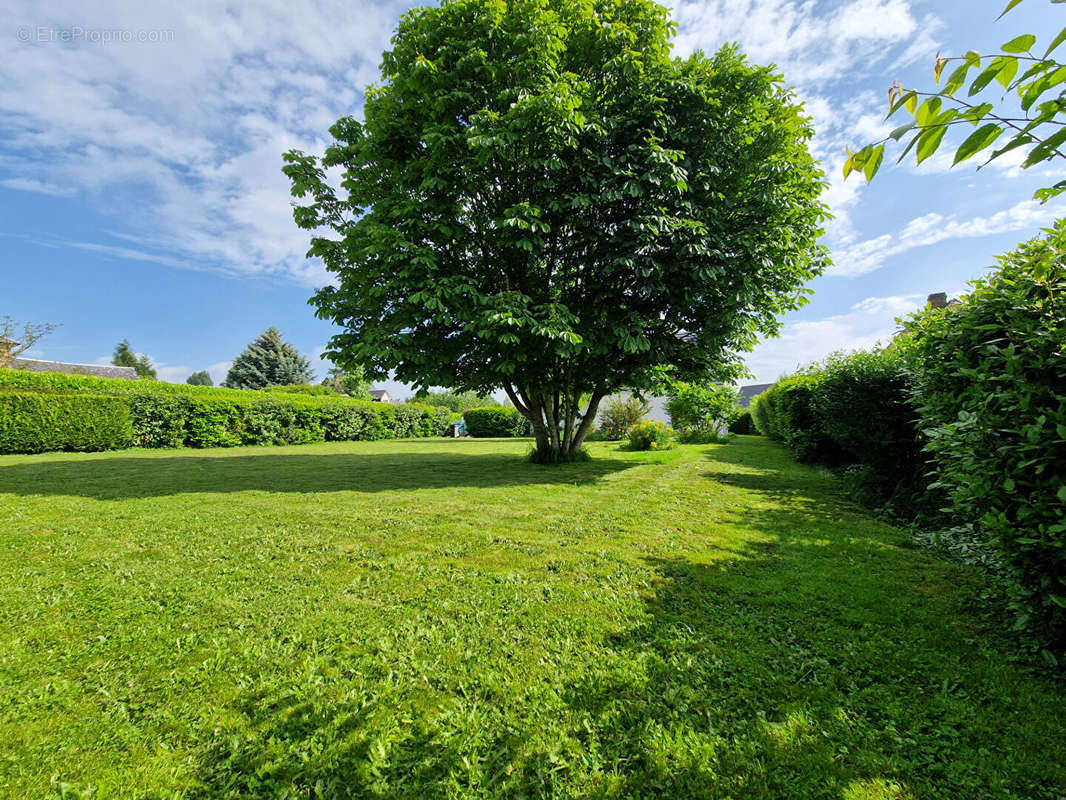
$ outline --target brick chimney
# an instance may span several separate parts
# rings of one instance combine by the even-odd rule
[[[943,292],[929,294],[927,298],[927,309],[941,309],[947,307],[947,295]]]

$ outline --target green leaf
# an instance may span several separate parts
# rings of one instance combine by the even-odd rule
[[[1058,498],[1062,501],[1066,503],[1066,483],[1060,487],[1057,493]]]
[[[1014,491],[1016,485],[1014,479],[1007,477],[1003,482],[1003,487],[1005,491],[1010,492]]]
[[[912,121],[896,128],[889,135],[890,138],[898,142],[902,137],[904,135],[915,127],[916,123]]]
[[[1024,53],[1029,51],[1036,41],[1036,36],[1029,34],[1023,34],[1002,45],[1001,49],[1005,52],[1010,53]]]
[[[1031,143],[1034,141],[1032,137],[1024,134],[1016,134],[1007,145],[993,152],[988,161],[990,161],[1008,152]]]
[[[1032,150],[1026,160],[1022,165],[1024,169],[1042,161],[1047,160],[1055,156],[1057,148],[1066,141],[1066,127],[1063,127]]]
[[[964,63],[952,72],[947,81],[944,88],[943,93],[949,96],[953,95],[965,82],[969,70],[971,66],[970,63]]]
[[[934,120],[937,115],[942,104],[941,98],[937,97],[931,97],[919,106],[915,115],[915,120],[920,127],[928,124]]]
[[[996,80],[1005,88],[1009,88],[1010,84],[1018,70],[1018,61],[1016,58],[1003,56],[996,59],[993,63],[994,66],[997,62],[1001,63],[1000,69],[996,74]]]
[[[1007,5],[1004,9],[999,16],[1000,19],[1023,0],[1010,0]]]
[[[1063,29],[1048,47],[1043,56],[1043,59],[1047,59],[1050,54],[1060,45],[1066,40],[1066,28]]]
[[[944,137],[947,130],[947,126],[939,126],[927,130],[918,137],[917,156],[917,163],[920,164],[935,153]]]
[[[999,68],[994,60],[972,83],[968,91],[968,95],[972,97],[984,89],[995,77]]]
[[[878,170],[883,160],[884,148],[883,143],[872,150],[864,165],[864,174],[868,182],[870,182]]]
[[[958,149],[953,162],[953,166],[964,161],[991,144],[1002,134],[1003,130],[996,124],[990,122],[980,127],[969,136]]]

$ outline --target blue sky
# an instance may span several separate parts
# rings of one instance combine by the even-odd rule
[[[320,265],[304,258],[307,236],[292,223],[287,181],[281,173],[281,153],[292,147],[320,153],[333,120],[358,111],[397,18],[411,4],[360,1],[308,4],[297,2],[143,4],[63,2],[40,3],[0,1],[7,30],[0,53],[0,315],[63,325],[32,352],[35,357],[86,363],[108,360],[115,343],[124,337],[156,363],[164,380],[182,381],[191,371],[207,368],[218,381],[244,345],[271,324],[308,355],[322,353],[332,326],[314,318],[306,298],[327,278]],[[869,346],[892,335],[894,318],[921,305],[930,291],[958,292],[1003,253],[1062,214],[1062,198],[1043,207],[1030,201],[1034,189],[1061,177],[1062,170],[1020,171],[1017,158],[977,172],[969,165],[950,170],[947,150],[917,169],[912,163],[883,171],[873,184],[839,178],[845,144],[860,145],[888,131],[883,119],[888,87],[896,77],[908,85],[929,86],[934,55],[991,50],[1021,32],[1036,32],[1044,44],[1066,23],[1066,7],[1028,0],[997,24],[1003,0],[706,0],[674,0],[679,54],[736,41],[755,62],[776,64],[804,101],[819,133],[813,147],[832,181],[826,197],[836,217],[825,240],[834,253],[834,268],[811,283],[812,303],[787,317],[782,337],[761,344],[747,360],[758,381],[767,381],[836,349]]]

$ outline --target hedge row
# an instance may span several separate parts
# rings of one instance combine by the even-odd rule
[[[58,450],[75,451],[95,451],[126,448],[134,441],[128,401],[118,397],[103,396],[0,392],[0,453],[35,453]]]
[[[839,353],[780,381],[752,401],[752,421],[760,433],[785,444],[799,460],[845,468],[852,492],[862,501],[874,506],[890,505],[896,514],[911,518],[932,513],[936,506],[927,493],[924,478],[927,468],[917,427],[917,414],[911,402],[906,361],[896,349],[870,352]]]
[[[295,444],[321,441],[372,440],[443,435],[450,421],[448,410],[416,405],[394,405],[350,400],[295,397],[280,399],[275,397],[229,399],[136,395],[128,398],[136,446],[146,447],[222,447],[246,445]]]
[[[507,437],[520,437],[529,435],[530,424],[526,418],[514,408],[502,406],[494,406],[469,409],[462,414],[468,434],[473,437],[484,438]]]
[[[1060,220],[1046,237],[1029,241],[1002,259],[997,270],[972,284],[973,290],[957,307],[915,317],[909,324],[908,350],[916,408],[937,470],[937,482],[948,494],[954,516],[980,526],[1011,572],[1015,585],[1014,602],[1019,624],[1035,632],[1062,658],[1066,653],[1066,265],[1066,222]]]
[[[0,424],[6,432],[4,452],[39,452],[52,449],[91,450],[134,446],[157,448],[185,446],[204,447],[302,443],[327,440],[370,440],[444,435],[450,421],[449,410],[417,404],[393,405],[329,396],[313,396],[283,392],[259,392],[177,385],[150,381],[130,381],[82,376],[0,370],[0,392],[7,396],[29,399],[0,406]],[[129,437],[95,439],[90,425],[80,439],[74,432],[88,417],[76,414],[53,435],[47,432],[58,424],[58,415],[78,398],[86,398],[86,408],[122,408]]]
[[[929,521],[935,508],[946,505],[953,527],[968,526],[982,535],[1010,576],[1018,627],[1032,632],[1049,659],[1063,663],[1066,652],[1066,266],[1066,222],[1061,221],[1044,237],[1026,243],[1000,260],[999,268],[972,284],[972,292],[948,308],[925,311],[911,317],[892,350],[836,356],[779,382],[753,402],[752,417],[761,432],[786,444],[801,459],[839,467],[877,502],[892,501],[898,512]]]
[[[0,389],[34,392],[51,392],[65,394],[186,396],[191,397],[241,400],[250,396],[269,396],[278,395],[290,400],[293,394],[332,399],[339,398],[328,387],[316,386],[288,386],[253,392],[230,388],[179,384],[149,380],[127,380],[75,374],[36,372],[25,370],[0,368]]]

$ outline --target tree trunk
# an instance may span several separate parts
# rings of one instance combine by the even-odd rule
[[[579,452],[586,437],[591,429],[595,419],[599,404],[606,393],[599,389],[592,394],[587,408],[580,424],[575,432],[571,442],[568,455],[572,458]]]
[[[599,405],[606,392],[599,389],[593,393],[588,406],[577,425],[578,395],[571,397],[564,393],[561,399],[558,393],[535,393],[506,385],[504,389],[517,410],[531,422],[537,447],[536,462],[548,464],[564,463],[574,460],[580,452],[584,441],[594,422]]]

